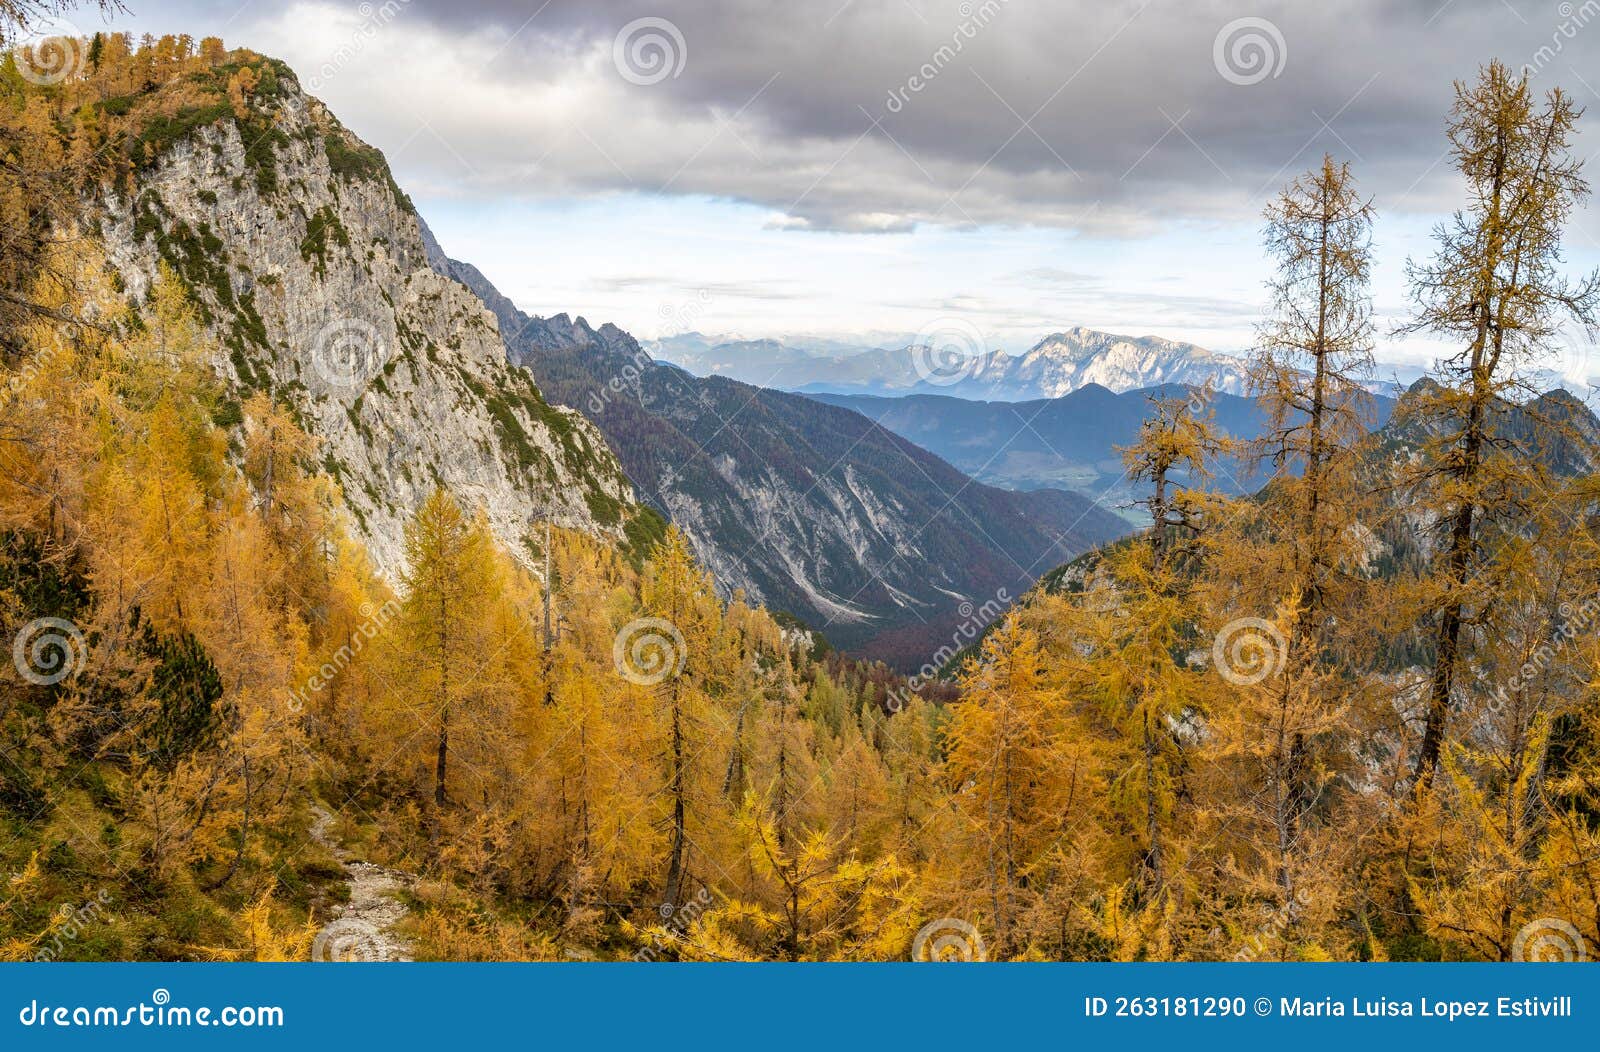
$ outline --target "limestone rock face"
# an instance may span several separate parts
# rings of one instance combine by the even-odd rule
[[[341,484],[354,524],[383,573],[392,577],[400,568],[403,524],[435,484],[444,484],[469,510],[481,506],[507,549],[523,553],[531,519],[620,537],[637,507],[631,486],[599,432],[578,411],[546,403],[528,370],[509,364],[495,315],[468,288],[430,268],[423,226],[378,153],[346,131],[319,101],[303,94],[290,75],[273,95],[250,102],[271,131],[266,142],[246,142],[236,121],[223,119],[194,129],[138,174],[133,193],[107,193],[99,203],[101,233],[132,300],[144,299],[163,261],[191,288],[207,325],[222,343],[215,368],[243,394],[262,388],[293,405],[306,427],[321,439],[321,462]]]

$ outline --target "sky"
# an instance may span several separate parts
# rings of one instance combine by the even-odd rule
[[[614,322],[645,339],[689,330],[748,336],[914,333],[958,317],[997,349],[1018,350],[1072,325],[1191,341],[1227,353],[1249,348],[1264,300],[1260,210],[1285,182],[1330,154],[1348,162],[1377,209],[1373,286],[1382,360],[1425,364],[1443,345],[1386,334],[1407,317],[1406,260],[1429,254],[1431,230],[1463,201],[1443,136],[1453,85],[1493,57],[1528,71],[1541,91],[1559,85],[1590,110],[1577,151],[1600,159],[1600,0],[1347,0],[1334,4],[1237,0],[548,0],[126,0],[117,28],[214,36],[286,60],[353,132],[380,148],[449,254],[476,264],[524,310]],[[1600,209],[1575,215],[1565,246],[1572,273],[1600,266]],[[1570,334],[1551,366],[1576,379],[1600,373],[1600,356],[1582,334]],[[102,27],[96,14],[68,15],[86,33]]]

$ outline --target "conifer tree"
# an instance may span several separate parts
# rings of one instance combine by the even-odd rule
[[[1172,727],[1199,707],[1182,654],[1197,617],[1189,576],[1196,555],[1195,540],[1206,525],[1212,501],[1203,488],[1210,475],[1210,463],[1225,445],[1210,422],[1187,400],[1153,398],[1153,413],[1142,425],[1138,442],[1123,452],[1130,478],[1148,483],[1151,494],[1141,501],[1151,515],[1144,542],[1111,556],[1112,596],[1086,611],[1100,618],[1091,631],[1091,644],[1110,662],[1095,674],[1120,734],[1137,740],[1136,764],[1119,779],[1127,799],[1143,808],[1142,880],[1151,898],[1162,896],[1168,880],[1167,824],[1174,801],[1174,772],[1181,749]]]
[[[962,672],[963,698],[948,729],[947,783],[964,824],[966,849],[961,860],[971,876],[982,875],[983,898],[993,925],[993,952],[1008,956],[1027,945],[1026,917],[1036,907],[1040,888],[1046,884],[1049,853],[1064,829],[1071,771],[1063,761],[1062,746],[1069,733],[1061,694],[1046,687],[1038,637],[1012,613],[984,641],[981,656]]]
[[[1255,499],[1235,502],[1208,547],[1207,588],[1218,643],[1219,671],[1229,683],[1229,702],[1218,707],[1208,728],[1209,794],[1219,831],[1214,840],[1225,898],[1262,903],[1276,949],[1296,943],[1313,913],[1330,916],[1335,895],[1326,877],[1342,868],[1333,852],[1346,846],[1333,823],[1335,781],[1350,766],[1351,696],[1360,688],[1350,672],[1365,665],[1375,646],[1366,569],[1369,529],[1364,523],[1363,441],[1373,416],[1365,385],[1370,378],[1372,327],[1368,287],[1373,209],[1358,193],[1348,167],[1325,156],[1320,166],[1294,180],[1266,209],[1266,247],[1278,270],[1269,283],[1273,311],[1261,327],[1250,382],[1269,424],[1256,446],[1257,457],[1272,467],[1268,483]]]
[[[433,746],[432,802],[440,811],[450,803],[450,765],[452,724],[462,722],[464,705],[474,696],[473,682],[487,656],[480,618],[489,595],[484,571],[488,558],[487,541],[446,491],[437,487],[424,502],[405,531],[406,597],[403,607],[407,657],[414,659],[417,712],[431,731]]]
[[[1469,204],[1437,232],[1434,259],[1407,268],[1417,315],[1404,331],[1425,331],[1462,341],[1440,364],[1439,383],[1414,399],[1413,411],[1429,434],[1413,483],[1440,531],[1437,560],[1421,599],[1432,626],[1433,658],[1422,734],[1413,771],[1419,784],[1430,782],[1447,740],[1449,716],[1470,688],[1463,675],[1494,630],[1488,616],[1499,581],[1493,537],[1518,531],[1524,502],[1549,491],[1538,459],[1508,440],[1499,424],[1507,407],[1526,388],[1530,372],[1565,318],[1592,328],[1600,301],[1600,273],[1573,283],[1559,273],[1563,226],[1588,193],[1581,162],[1569,149],[1580,110],[1559,87],[1538,100],[1529,81],[1496,60],[1482,69],[1475,84],[1456,83],[1456,99],[1447,131],[1455,163],[1466,182]]]
[[[683,903],[689,876],[691,840],[707,843],[713,832],[710,819],[716,804],[711,746],[721,726],[715,720],[713,695],[726,671],[727,650],[719,610],[709,579],[695,564],[684,536],[674,528],[656,549],[642,595],[642,609],[647,619],[624,627],[617,641],[620,671],[640,677],[656,698],[660,720],[660,762],[663,773],[662,794],[667,806],[668,857],[662,893],[662,911],[669,913]]]

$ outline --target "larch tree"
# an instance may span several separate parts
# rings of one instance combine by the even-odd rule
[[[1582,816],[1593,800],[1593,625],[1600,616],[1595,533],[1571,515],[1571,509],[1585,505],[1594,483],[1585,479],[1567,501],[1540,502],[1530,508],[1530,527],[1524,534],[1497,539],[1496,643],[1474,670],[1489,687],[1486,703],[1473,712],[1472,727],[1445,743],[1435,807],[1422,810],[1410,833],[1422,846],[1426,861],[1410,874],[1409,891],[1423,927],[1452,955],[1513,960],[1523,926],[1553,916],[1593,929],[1600,886],[1600,856],[1591,822]]]
[[[1048,881],[1048,862],[1069,817],[1062,813],[1070,788],[1070,769],[1063,761],[1063,748],[1069,737],[1063,695],[1047,687],[1038,636],[1014,614],[1008,616],[985,638],[980,654],[960,674],[963,697],[947,730],[946,782],[962,825],[962,861],[969,879],[976,878],[971,892],[988,907],[995,954],[1005,957],[1024,949],[1030,941],[1028,922]]]
[[[715,831],[711,818],[719,803],[713,764],[718,751],[711,748],[724,731],[713,697],[728,669],[729,650],[711,581],[695,562],[683,534],[672,528],[654,552],[641,596],[643,617],[623,627],[616,642],[618,672],[642,686],[655,698],[659,724],[661,796],[665,803],[668,855],[662,893],[662,911],[667,914],[684,903],[684,891],[690,880],[689,855],[695,843],[706,844]]]
[[[1153,398],[1153,413],[1142,425],[1138,441],[1122,453],[1131,479],[1149,485],[1150,495],[1139,502],[1149,510],[1150,524],[1143,541],[1110,557],[1110,594],[1090,597],[1083,610],[1090,618],[1088,647],[1103,661],[1090,672],[1120,737],[1134,744],[1135,760],[1118,781],[1123,799],[1143,809],[1142,881],[1151,900],[1164,894],[1169,874],[1166,827],[1174,805],[1174,772],[1181,764],[1181,744],[1173,727],[1203,707],[1183,655],[1198,616],[1190,577],[1198,554],[1194,541],[1206,525],[1213,501],[1203,487],[1210,476],[1210,463],[1225,446],[1211,422],[1188,400]]]
[[[21,329],[29,320],[78,327],[94,327],[87,316],[63,301],[58,292],[79,289],[72,267],[63,266],[61,248],[77,246],[85,240],[76,220],[79,195],[94,168],[87,156],[63,143],[44,100],[25,98],[5,82],[20,78],[11,49],[34,31],[76,5],[58,0],[0,0],[0,151],[0,300],[0,356],[11,359],[21,351]],[[82,55],[91,44],[76,38],[54,37],[33,42],[21,60],[52,76],[81,76]],[[107,16],[124,10],[118,0],[92,0],[87,5]]]
[[[423,726],[431,728],[433,756],[432,801],[440,812],[450,804],[450,771],[452,720],[460,721],[474,679],[483,671],[487,655],[481,617],[488,597],[484,569],[489,557],[488,542],[448,492],[438,487],[426,499],[405,531],[406,595],[402,611],[406,655],[413,663],[417,715],[427,716]]]
[[[1403,331],[1428,332],[1462,343],[1439,364],[1438,383],[1414,397],[1411,410],[1429,434],[1411,482],[1438,529],[1437,560],[1421,596],[1424,614],[1431,619],[1433,658],[1413,776],[1419,785],[1429,785],[1447,741],[1449,717],[1469,686],[1464,675],[1492,634],[1493,601],[1499,582],[1494,536],[1516,533],[1527,521],[1522,505],[1548,491],[1540,460],[1505,434],[1502,424],[1509,405],[1527,390],[1529,374],[1565,321],[1593,327],[1600,302],[1600,274],[1574,282],[1560,274],[1562,234],[1568,218],[1588,194],[1581,160],[1570,152],[1579,110],[1559,87],[1538,100],[1529,81],[1497,61],[1483,68],[1475,84],[1459,83],[1447,132],[1456,166],[1465,181],[1469,204],[1437,231],[1434,259],[1407,267],[1417,314]]]
[[[1338,870],[1328,855],[1342,840],[1330,826],[1330,791],[1349,760],[1351,662],[1372,649],[1363,637],[1368,528],[1363,523],[1362,450],[1374,414],[1366,386],[1372,370],[1373,324],[1368,290],[1373,206],[1359,194],[1348,166],[1325,156],[1320,166],[1294,180],[1266,208],[1265,246],[1277,269],[1268,284],[1272,313],[1261,326],[1249,377],[1268,424],[1255,446],[1256,457],[1273,470],[1257,498],[1236,502],[1208,546],[1207,589],[1222,647],[1219,671],[1232,687],[1210,722],[1209,767],[1218,777],[1211,799],[1224,835],[1217,836],[1232,892],[1268,906],[1283,944],[1293,944],[1311,902],[1333,912],[1325,877]]]

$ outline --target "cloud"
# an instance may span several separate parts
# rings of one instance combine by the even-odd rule
[[[663,275],[621,275],[595,278],[590,284],[597,290],[607,292],[649,291],[658,294],[680,298],[701,299],[738,299],[762,301],[796,300],[807,298],[805,294],[792,288],[792,282],[782,281],[718,282],[685,282],[680,279]]]
[[[1600,54],[1600,7],[1592,0],[1574,10],[1528,0],[1356,0],[1336,5],[1149,0],[878,0],[718,3],[550,0],[389,0],[356,8],[303,1],[274,15],[249,8],[227,32],[231,40],[283,54],[354,125],[390,150],[422,192],[553,197],[637,191],[725,198],[770,208],[774,228],[884,232],[920,225],[1036,224],[1118,236],[1155,233],[1173,219],[1227,222],[1257,216],[1267,194],[1328,151],[1352,160],[1363,185],[1385,210],[1427,212],[1450,206],[1456,197],[1441,130],[1452,86],[1494,55],[1516,66],[1536,62],[1539,83],[1562,83],[1587,100],[1581,74]]]

